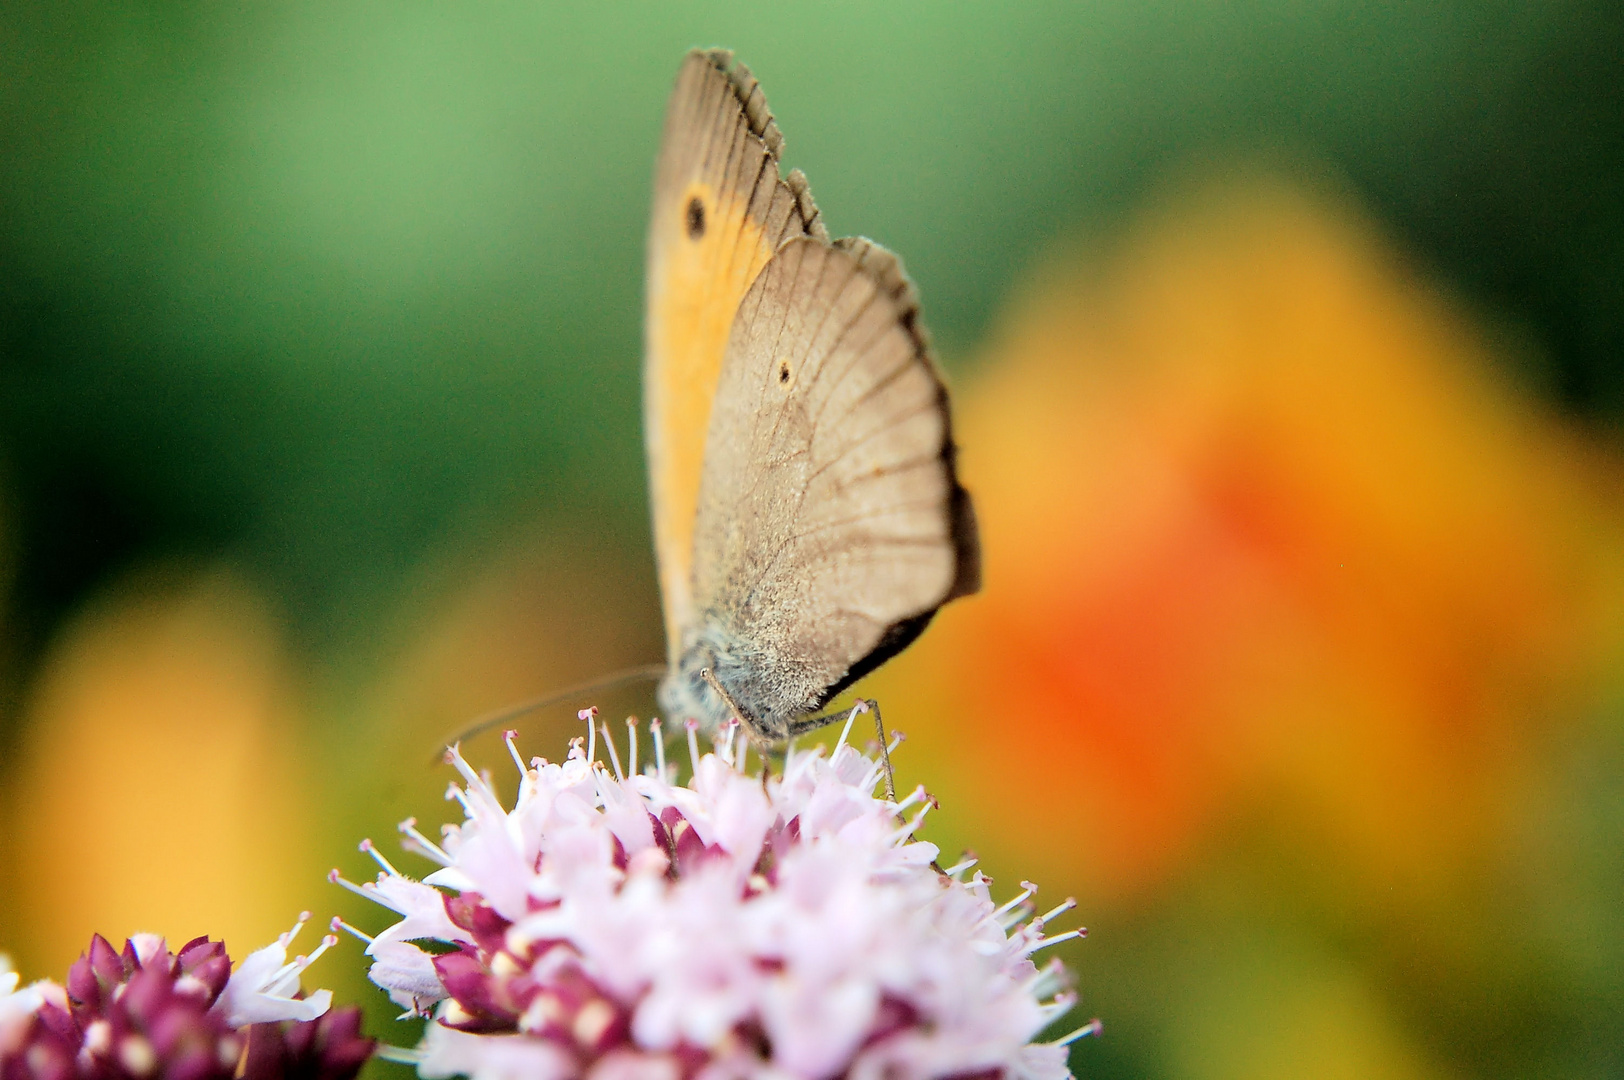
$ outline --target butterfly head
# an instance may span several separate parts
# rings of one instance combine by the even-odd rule
[[[825,700],[816,693],[821,680],[800,661],[766,653],[759,644],[729,633],[707,619],[703,628],[694,634],[659,686],[658,699],[665,716],[676,721],[695,719],[704,730],[713,730],[738,717],[759,740],[776,743],[788,738],[794,718],[818,708]]]
[[[661,681],[656,694],[659,706],[666,718],[679,723],[691,719],[698,721],[703,730],[712,730],[731,719],[732,712],[728,704],[705,677],[705,673],[715,670],[717,660],[713,649],[706,647],[689,647]]]

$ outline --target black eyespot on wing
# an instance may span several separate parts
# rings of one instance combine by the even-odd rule
[[[689,238],[696,240],[702,237],[705,231],[706,223],[705,207],[701,199],[695,195],[688,203],[686,210],[686,227]]]
[[[787,384],[790,380],[790,368],[788,362],[781,362],[778,375],[778,381],[782,384]]]

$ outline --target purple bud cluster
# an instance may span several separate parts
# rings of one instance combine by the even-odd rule
[[[70,970],[64,988],[44,983],[44,1002],[0,1035],[0,1080],[278,1080],[351,1080],[371,1054],[375,1041],[361,1036],[359,1009],[330,1010],[316,1020],[296,1023],[261,1023],[233,1029],[223,1010],[215,1007],[231,975],[232,963],[223,944],[200,936],[173,953],[159,939],[144,935],[127,942],[120,952],[98,934]]]

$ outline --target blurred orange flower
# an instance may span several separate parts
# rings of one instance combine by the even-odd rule
[[[1106,897],[1161,879],[1219,815],[1262,811],[1357,858],[1372,889],[1431,888],[1493,841],[1516,783],[1518,755],[1546,717],[1569,714],[1599,687],[1623,609],[1619,502],[1603,481],[1614,465],[1494,377],[1495,356],[1466,320],[1395,257],[1354,213],[1276,183],[1247,183],[1207,192],[1139,226],[1103,265],[1058,260],[1041,274],[959,398],[964,471],[982,519],[986,591],[946,610],[920,644],[876,678],[873,692],[916,713],[928,735],[910,756],[942,797],[949,834],[1000,839],[999,852]],[[977,783],[953,761],[975,747]]]

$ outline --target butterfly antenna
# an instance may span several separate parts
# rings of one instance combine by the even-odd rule
[[[581,695],[640,681],[656,681],[666,674],[666,664],[648,664],[622,670],[514,705],[505,707],[478,717],[443,741],[447,744],[464,741],[498,725],[503,724],[527,713],[561,703]],[[438,765],[442,761],[443,748],[434,752],[433,763]]]

